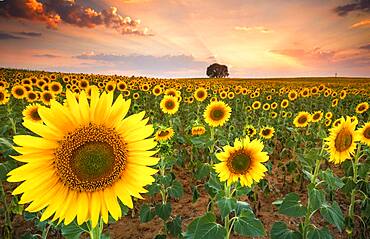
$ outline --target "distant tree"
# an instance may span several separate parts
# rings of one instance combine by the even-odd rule
[[[213,78],[222,78],[227,77],[229,76],[228,69],[226,65],[223,65],[216,63],[213,64],[206,68],[208,69],[207,70],[206,73],[208,77]]]

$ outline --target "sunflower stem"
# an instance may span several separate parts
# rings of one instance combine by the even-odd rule
[[[99,217],[99,220],[97,225],[93,228],[91,227],[89,231],[90,237],[90,239],[101,239],[103,228],[103,222],[101,217]]]
[[[353,226],[353,228],[350,228],[349,233],[348,232],[350,238],[353,238],[353,234],[352,234],[354,227],[354,220],[355,212],[354,214],[355,204],[355,195],[357,190],[356,189],[356,185],[355,187],[351,192],[351,200],[348,213],[348,216],[350,220],[350,222],[353,222],[349,225]],[[359,145],[356,152],[354,159],[355,160],[352,160],[353,173],[353,177],[352,179],[355,185],[357,184],[358,171],[358,167],[359,159],[362,157],[360,156],[361,150],[361,145]]]

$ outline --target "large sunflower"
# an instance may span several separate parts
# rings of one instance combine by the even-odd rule
[[[355,132],[355,129],[358,121],[356,120],[352,122],[349,116],[344,121],[343,117],[338,125],[330,129],[330,133],[329,137],[325,138],[326,149],[330,154],[329,161],[338,164],[342,163],[345,160],[351,158],[351,155],[353,155],[356,148],[356,144],[355,142],[357,139]]]
[[[208,123],[211,127],[215,127],[224,125],[229,119],[231,114],[231,107],[222,101],[219,101],[215,102],[211,102],[206,108],[204,112],[204,118],[206,123]]]
[[[130,106],[130,101],[125,101],[120,95],[113,104],[113,92],[100,94],[94,86],[91,95],[91,102],[88,101],[85,91],[80,92],[78,103],[72,92],[67,91],[65,106],[53,100],[50,108],[39,108],[39,114],[44,124],[35,123],[26,119],[22,125],[41,137],[26,135],[14,136],[14,143],[19,146],[13,148],[22,155],[12,157],[25,164],[9,173],[8,182],[23,182],[14,190],[13,195],[22,194],[20,204],[30,203],[26,210],[32,212],[43,210],[41,221],[45,220],[53,215],[53,220],[63,221],[67,225],[77,218],[78,225],[90,220],[94,228],[100,216],[106,224],[108,220],[108,212],[116,221],[121,215],[121,209],[117,199],[129,207],[133,207],[131,196],[142,198],[140,194],[147,192],[143,187],[155,181],[151,175],[155,174],[156,170],[146,166],[157,164],[158,159],[151,157],[156,151],[148,151],[155,147],[156,143],[152,138],[148,138],[154,131],[152,125],[147,125],[148,119],[143,119],[145,113],[143,112],[125,118]]]
[[[219,175],[220,181],[226,181],[230,184],[239,180],[242,186],[246,186],[250,187],[254,182],[258,182],[264,177],[264,173],[268,170],[262,163],[267,161],[269,158],[266,152],[262,152],[264,146],[259,140],[255,140],[251,141],[247,135],[245,138],[239,139],[235,139],[234,146],[226,145],[223,149],[224,151],[215,155],[221,162],[214,165],[215,170]]]

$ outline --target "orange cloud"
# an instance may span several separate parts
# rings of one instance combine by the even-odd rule
[[[89,7],[84,7],[80,5],[73,0],[46,0],[42,2],[38,0],[13,0],[4,3],[3,7],[0,10],[0,16],[8,18],[17,18],[26,19],[32,21],[40,21],[46,23],[47,27],[56,29],[61,22],[81,27],[93,28],[99,25],[104,25],[109,28],[112,28],[123,34],[150,35],[147,28],[139,28],[140,20],[132,19],[129,17],[124,17],[119,14],[116,7],[111,7],[101,11],[97,11]]]
[[[274,31],[262,26],[247,27],[243,26],[237,26],[233,29],[240,31],[247,31],[245,32],[256,31],[262,33],[270,33],[274,32]]]
[[[365,19],[367,20],[363,20],[352,25],[351,24],[351,28],[356,28],[365,26],[370,27],[370,19]]]

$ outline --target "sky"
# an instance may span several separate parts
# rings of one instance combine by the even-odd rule
[[[274,77],[327,76],[357,76],[370,77],[370,0],[0,0],[0,67],[5,67],[66,72],[128,75],[172,78],[195,77],[206,77],[206,67],[215,62],[228,65],[230,77],[252,78],[257,77]]]

